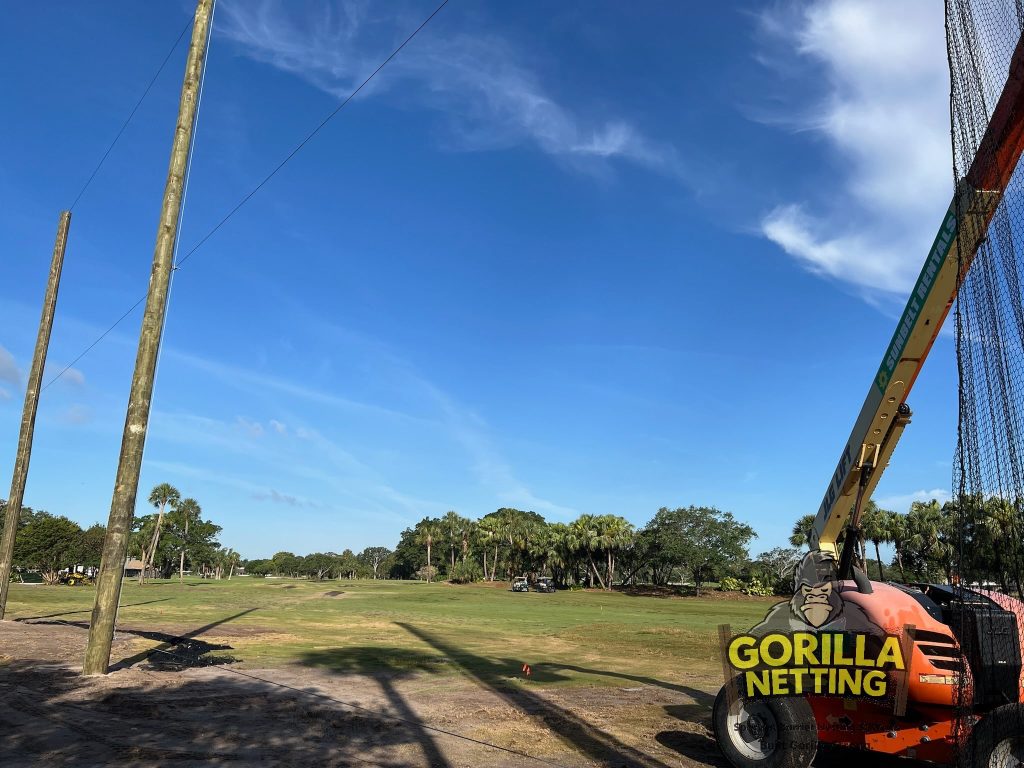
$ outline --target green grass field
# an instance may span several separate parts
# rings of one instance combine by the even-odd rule
[[[702,598],[668,598],[597,592],[511,593],[505,585],[456,585],[390,581],[322,582],[244,577],[220,581],[186,580],[123,585],[118,627],[122,629],[187,636],[213,644],[231,646],[213,655],[229,655],[248,668],[273,667],[296,663],[339,672],[428,672],[440,675],[463,674],[492,680],[520,677],[523,662],[532,665],[534,682],[556,685],[591,684],[621,685],[656,680],[670,683],[695,675],[720,674],[716,626],[727,622],[737,629],[753,626],[773,600],[725,599],[712,593]],[[12,585],[8,608],[9,618],[87,623],[94,588]],[[152,637],[136,636],[133,653],[167,645]]]

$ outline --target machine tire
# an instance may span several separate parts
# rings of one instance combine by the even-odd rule
[[[965,764],[973,768],[1007,768],[1024,763],[1024,704],[1010,703],[996,708],[987,713],[973,727],[965,746]]]
[[[817,753],[818,734],[813,712],[807,700],[801,697],[742,697],[739,677],[719,691],[714,704],[712,720],[716,741],[725,759],[735,768],[808,768]],[[731,708],[728,689],[731,685],[737,693]]]

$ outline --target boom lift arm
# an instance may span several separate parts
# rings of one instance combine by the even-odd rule
[[[850,578],[863,504],[872,494],[911,416],[906,400],[949,311],[966,274],[987,233],[988,227],[1024,148],[1024,38],[1014,52],[1005,87],[994,110],[971,167],[954,196],[884,356],[821,503],[810,536],[812,549],[827,552],[840,559],[839,578]],[[852,543],[840,554],[837,541],[844,528],[848,530],[846,541]]]

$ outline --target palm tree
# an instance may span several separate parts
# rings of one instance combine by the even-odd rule
[[[863,510],[860,525],[864,539],[869,540],[873,543],[875,549],[880,581],[885,581],[884,571],[880,555],[880,543],[889,541],[888,537],[887,522],[890,512],[879,508],[874,501],[869,501]],[[866,558],[865,559],[865,567],[867,567]]]
[[[919,566],[929,570],[936,565],[942,569],[948,582],[952,576],[951,559],[953,552],[946,534],[949,523],[949,516],[943,513],[937,500],[926,502],[913,502],[907,518],[907,545],[914,553]]]
[[[907,582],[903,561],[903,554],[907,537],[907,517],[897,512],[886,510],[883,522],[885,530],[885,540],[894,544],[896,561],[901,575],[901,581]]]
[[[606,589],[611,590],[614,581],[616,554],[632,542],[634,531],[634,526],[622,517],[611,515],[605,515],[598,518],[601,544],[605,550],[607,562],[606,567]]]
[[[441,520],[450,550],[450,568],[455,569],[456,550],[464,541],[463,532],[469,521],[464,518],[454,511],[450,509]]]
[[[1014,547],[1020,547],[1020,513],[1015,505],[1011,504],[1008,500],[995,496],[984,502],[984,524],[994,543],[994,557],[1004,591],[1008,591],[1006,573],[1008,569],[1016,584],[1018,593],[1021,593],[1021,574],[1017,568],[1007,568],[1003,559],[1003,553],[1012,553]],[[1011,563],[1015,563],[1019,560],[1011,554]]]
[[[148,552],[148,564],[152,566],[159,540],[165,511],[168,506],[175,507],[180,500],[180,492],[168,483],[161,483],[153,488],[148,499],[150,504],[158,509],[158,516]],[[147,569],[147,555],[144,550],[142,562],[142,568],[140,572],[140,586],[144,583],[145,574]]]
[[[509,580],[516,575],[518,561],[516,557],[517,550],[521,548],[524,541],[528,537],[528,533],[524,529],[524,523],[520,511],[512,508],[501,508],[497,512],[502,540],[508,542],[509,549],[508,556],[508,574]]]
[[[186,549],[188,545],[188,539],[190,522],[198,520],[201,514],[201,508],[197,501],[193,498],[189,497],[181,501],[177,506],[175,510],[181,517],[183,522],[183,534],[180,554],[179,573],[179,582],[183,582],[183,577]]]
[[[556,583],[563,586],[567,585],[567,578],[572,560],[572,556],[567,544],[568,526],[563,523],[550,523],[547,528],[543,541],[544,551],[542,555],[542,560],[546,568],[550,568],[552,576]]]
[[[432,547],[434,543],[441,535],[443,529],[437,520],[426,518],[417,525],[417,543],[425,545],[427,554],[427,582],[430,583],[431,579],[432,566],[431,562],[432,554]]]
[[[592,588],[595,576],[602,590],[607,588],[594,560],[594,552],[600,550],[603,542],[599,529],[599,525],[596,517],[589,514],[583,514],[577,520],[570,524],[570,535],[574,549],[586,553],[590,567],[588,574]]]
[[[464,519],[461,531],[461,555],[462,563],[465,564],[470,547],[470,543],[474,539],[477,527],[477,522],[468,519]]]
[[[816,515],[808,514],[800,517],[794,524],[789,541],[792,546],[799,548],[809,544],[811,531],[812,531],[816,517]]]
[[[489,581],[493,580],[488,569],[488,551],[491,543],[497,537],[490,520],[485,518],[475,524],[475,539],[480,546],[484,578]]]
[[[233,574],[233,572],[241,560],[240,554],[232,549],[228,550],[226,561],[229,567],[228,580],[230,580]]]

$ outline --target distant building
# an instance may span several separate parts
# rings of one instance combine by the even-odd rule
[[[137,578],[142,570],[143,564],[140,559],[130,558],[125,561],[123,576],[125,578]],[[147,570],[146,578],[155,578],[159,575],[151,565]]]

